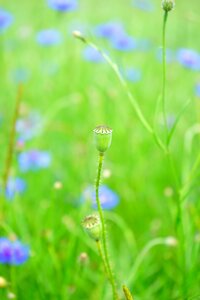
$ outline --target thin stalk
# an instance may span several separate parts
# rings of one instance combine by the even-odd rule
[[[126,287],[128,286],[123,285],[122,289],[123,287],[123,290],[126,300],[133,300],[133,298],[128,288]]]
[[[5,168],[3,176],[3,189],[6,194],[6,192],[7,184],[8,180],[13,157],[15,144],[16,130],[16,124],[19,113],[21,100],[22,98],[23,87],[22,84],[19,84],[17,93],[15,109],[12,121],[12,124],[10,133],[9,137],[9,141],[6,158],[5,164]]]
[[[97,175],[96,182],[96,201],[100,218],[102,226],[102,242],[104,255],[105,259],[106,269],[108,273],[110,283],[111,283],[113,294],[113,299],[115,300],[119,300],[118,294],[117,292],[115,280],[112,272],[110,263],[109,259],[107,243],[106,238],[106,226],[104,218],[103,212],[100,201],[99,196],[99,188],[100,184],[101,174],[103,163],[104,154],[103,153],[99,153],[99,158]]]
[[[98,241],[100,240],[96,241],[97,247],[99,254],[99,255],[101,258],[103,262],[104,270],[107,277],[108,275],[108,279],[110,279],[109,276],[109,272],[107,268],[107,266],[104,255],[103,254],[100,241]]]
[[[162,68],[163,66],[162,73],[163,73],[162,80],[162,105],[163,117],[165,128],[168,137],[167,115],[166,114],[166,99],[165,101],[166,95],[166,28],[168,13],[167,11],[164,12],[163,23],[162,41],[162,53],[163,51],[162,60]]]

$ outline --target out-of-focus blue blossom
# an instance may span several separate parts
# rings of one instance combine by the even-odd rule
[[[140,51],[145,51],[143,52],[150,50],[152,47],[152,42],[148,39],[138,39],[137,42],[137,50]]]
[[[58,11],[63,12],[71,11],[76,9],[78,5],[77,0],[48,0],[48,3],[49,7],[53,9]]]
[[[0,8],[0,33],[4,32],[12,23],[13,22],[13,18],[12,14],[7,11],[3,10],[5,9]]]
[[[113,48],[122,51],[130,51],[136,48],[137,45],[135,40],[131,37],[125,34],[121,34],[123,35],[118,35],[113,38],[111,42]]]
[[[125,77],[128,81],[133,82],[133,83],[136,82],[140,81],[142,76],[141,70],[134,68],[127,68],[123,73]]]
[[[40,133],[42,125],[41,115],[37,112],[31,112],[29,115],[23,118],[18,119],[16,125],[16,131],[18,135],[18,138],[24,141],[29,140],[34,137],[38,135]]]
[[[95,34],[100,37],[106,38],[108,39],[112,39],[118,35],[120,35],[124,34],[124,30],[122,24],[118,22],[111,21],[97,26],[96,26],[95,30]]]
[[[19,154],[18,159],[19,166],[21,171],[25,172],[31,170],[36,171],[34,170],[44,169],[50,166],[51,162],[51,156],[49,152],[43,151],[33,150],[29,150],[31,151],[24,152]]]
[[[169,63],[173,62],[175,58],[175,54],[174,54],[173,50],[169,49],[166,49],[166,62]],[[158,48],[156,54],[157,59],[161,62],[162,62],[162,48]]]
[[[47,30],[43,30],[37,33],[37,41],[40,45],[45,46],[50,46],[57,45],[61,43],[62,39],[61,33],[58,30],[54,29],[45,29]]]
[[[184,66],[185,67],[196,71],[200,70],[200,54],[197,52],[195,50],[182,48],[178,51],[177,56],[178,62]]]
[[[99,191],[99,196],[101,204],[103,209],[109,210],[112,209],[118,205],[119,201],[119,196],[113,191],[105,185],[101,185]],[[93,208],[96,209],[97,209],[95,193],[94,187],[90,186],[84,190],[81,201],[87,201],[87,200],[91,202]]]
[[[195,95],[200,98],[200,83],[198,83],[195,87]]]
[[[83,54],[83,56],[85,60],[96,63],[100,63],[104,61],[104,59],[101,54],[100,52],[89,46],[88,46],[84,49]]]
[[[18,83],[22,82],[26,82],[28,80],[29,76],[29,71],[27,69],[23,68],[19,68],[11,72],[11,76],[14,82]]]
[[[30,255],[30,250],[28,246],[23,244],[18,240],[14,241],[12,241],[5,237],[1,237],[0,240],[0,262],[1,264],[16,265],[20,265],[26,262]]]
[[[14,198],[15,194],[20,194],[24,192],[26,188],[26,184],[24,180],[20,178],[14,178],[12,177],[8,179],[6,190],[6,197],[8,200],[12,200]]]
[[[151,12],[154,10],[154,6],[152,2],[149,0],[135,0],[131,3],[133,3],[133,6],[139,9],[144,11]]]

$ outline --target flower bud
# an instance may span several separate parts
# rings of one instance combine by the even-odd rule
[[[162,0],[162,7],[165,12],[169,12],[169,11],[173,10],[174,6],[175,8],[175,4],[174,0]]]
[[[107,126],[103,125],[99,125],[101,126],[97,126],[93,131],[94,131],[94,135],[95,143],[96,147],[99,152],[103,153],[110,147],[112,139],[112,129]]]
[[[99,240],[101,236],[102,228],[100,219],[98,215],[94,214],[93,215],[89,215],[85,217],[82,223],[82,225],[83,227],[90,237],[96,241],[100,241]]]

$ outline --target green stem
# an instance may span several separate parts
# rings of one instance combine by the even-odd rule
[[[163,118],[165,126],[165,129],[168,137],[168,128],[167,123],[166,106],[165,100],[166,96],[166,26],[167,22],[168,12],[165,11],[164,13],[163,22],[163,27],[162,44],[162,49],[163,53],[162,58],[162,64],[163,68],[162,73],[163,71],[162,86],[162,102]]]
[[[108,273],[110,283],[111,283],[113,294],[113,299],[115,300],[119,300],[118,294],[117,292],[115,280],[112,272],[110,263],[109,258],[107,245],[106,236],[106,226],[104,218],[103,212],[100,201],[99,196],[99,188],[100,184],[101,174],[103,163],[104,154],[103,153],[99,153],[99,158],[97,175],[96,182],[96,201],[100,218],[102,226],[102,239],[103,249],[105,260],[106,269]]]
[[[99,240],[97,241],[96,242],[99,254],[103,262],[104,268],[104,270],[106,275],[106,277],[107,275],[110,280],[109,276],[109,272],[107,268],[107,266],[104,255],[103,254],[100,241]]]
[[[7,183],[8,179],[13,156],[15,143],[16,129],[16,124],[19,113],[20,106],[22,95],[22,84],[19,84],[17,93],[15,109],[13,117],[11,129],[9,137],[9,141],[6,159],[5,166],[5,170],[3,176],[3,189],[5,193],[6,191]]]

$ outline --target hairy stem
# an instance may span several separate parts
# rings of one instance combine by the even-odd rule
[[[99,153],[99,158],[97,175],[96,182],[96,201],[100,218],[102,226],[102,242],[104,255],[106,268],[108,275],[109,280],[111,284],[113,293],[113,299],[115,300],[119,300],[118,294],[117,292],[115,280],[112,272],[110,263],[109,258],[107,245],[106,236],[106,226],[104,218],[103,212],[100,201],[99,196],[99,188],[100,184],[101,174],[103,163],[104,154],[103,153]]]

